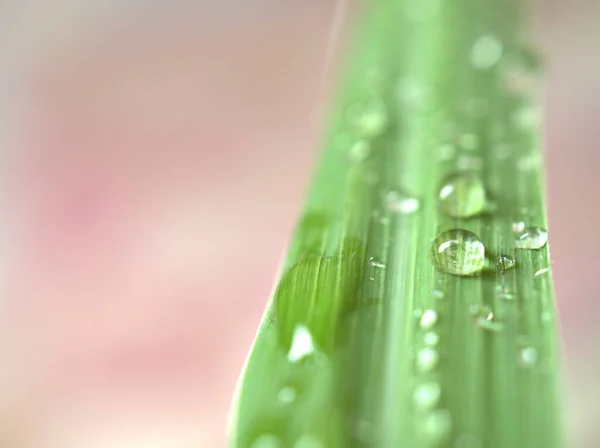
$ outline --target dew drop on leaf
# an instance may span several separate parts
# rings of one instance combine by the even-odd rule
[[[490,68],[497,64],[501,59],[503,50],[502,43],[495,37],[491,35],[485,35],[478,38],[473,45],[471,53],[471,61],[474,67],[481,70]]]
[[[432,347],[437,346],[440,340],[440,337],[438,333],[434,332],[427,332],[424,336],[424,341],[425,345]]]
[[[432,348],[424,348],[418,351],[416,359],[416,366],[418,371],[423,373],[428,372],[432,370],[436,367],[439,360],[439,355],[437,351]]]
[[[427,410],[435,408],[438,404],[440,400],[441,396],[441,386],[436,382],[427,382],[417,386],[413,394],[413,403],[416,408],[420,410]]]
[[[288,404],[292,402],[296,399],[297,394],[296,390],[292,387],[285,387],[281,389],[280,390],[278,394],[278,399],[280,402],[284,404]]]
[[[433,443],[440,443],[450,434],[452,427],[452,419],[449,411],[440,409],[433,411],[427,415],[422,423],[422,435],[429,441]]]
[[[515,264],[515,260],[512,258],[506,255],[499,255],[496,260],[497,269],[501,272],[499,273],[504,273],[508,270],[514,268]]]
[[[519,354],[519,358],[520,364],[524,367],[528,368],[532,367],[536,365],[538,360],[538,353],[536,349],[532,347],[526,347],[521,350]]]
[[[359,137],[366,138],[374,138],[380,136],[386,130],[388,123],[388,113],[385,104],[381,101],[373,100],[363,105],[356,106],[351,109],[351,120],[356,133]]]
[[[432,256],[435,267],[441,272],[458,276],[471,276],[480,273],[484,266],[485,262],[485,248],[478,236],[471,232],[463,229],[452,229],[441,233],[435,238],[432,247]]]
[[[419,209],[420,205],[419,200],[415,198],[401,193],[395,190],[391,190],[386,194],[384,199],[387,210],[393,213],[404,214],[411,214],[415,212]]]
[[[420,325],[421,329],[427,330],[432,328],[436,324],[438,320],[438,316],[436,311],[432,309],[429,309],[424,311],[420,319]]]
[[[486,204],[486,192],[482,181],[480,177],[473,173],[458,173],[447,176],[443,181],[439,190],[438,197],[438,204],[441,211],[448,216],[456,218],[467,218],[475,216],[483,212]]]
[[[546,230],[542,228],[538,227],[531,227],[524,230],[515,242],[515,248],[520,249],[531,250],[535,250],[543,248],[548,242],[548,234]]]

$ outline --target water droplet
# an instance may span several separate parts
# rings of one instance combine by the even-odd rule
[[[462,229],[453,229],[441,233],[436,237],[433,243],[432,248],[433,261],[436,268],[440,271],[448,274],[460,276],[471,276],[480,273],[484,266],[485,262],[485,249],[483,244],[479,238],[472,232]]]
[[[438,194],[439,207],[442,212],[454,218],[467,218],[475,216],[479,214],[484,210],[486,202],[486,197],[484,185],[480,177],[472,173],[458,173],[447,176],[444,180]]]
[[[527,368],[535,366],[538,361],[538,353],[536,349],[532,347],[526,347],[521,350],[519,354],[519,359],[522,366]]]
[[[292,402],[296,399],[297,393],[295,389],[291,387],[284,387],[279,391],[278,395],[278,399],[281,403],[286,404],[288,404]]]
[[[479,146],[479,138],[477,135],[473,134],[464,134],[460,136],[459,141],[459,146],[462,148],[466,150],[476,150]]]
[[[469,310],[471,315],[473,318],[476,326],[483,329],[491,331],[497,331],[501,330],[502,326],[500,323],[495,321],[493,312],[491,308],[487,305],[472,305]]]
[[[438,316],[436,311],[432,309],[429,309],[424,311],[420,319],[420,325],[421,329],[427,330],[431,328],[436,324],[438,320]]]
[[[540,318],[543,323],[548,323],[552,322],[553,318],[552,313],[547,311],[545,311],[541,313]]]
[[[436,367],[439,360],[439,355],[437,351],[432,348],[429,347],[419,350],[417,354],[416,365],[418,371],[423,373],[428,372],[432,370]]]
[[[288,360],[291,362],[296,362],[313,353],[315,350],[313,339],[308,329],[303,324],[297,325],[293,335],[292,344],[288,354]]]
[[[444,297],[444,292],[440,290],[436,289],[435,288],[432,292],[432,296],[436,299],[443,299]]]
[[[548,242],[548,234],[546,230],[539,227],[531,227],[524,230],[515,242],[515,248],[519,249],[534,250],[540,249],[544,247]]]
[[[506,255],[499,255],[497,258],[496,262],[497,268],[501,273],[505,273],[508,270],[514,268],[515,264],[515,260],[512,258]]]
[[[415,212],[419,209],[420,205],[419,200],[413,197],[408,196],[404,195],[397,191],[393,190],[387,193],[385,197],[385,203],[387,210],[394,213],[405,214],[410,214]]]
[[[435,410],[426,416],[422,423],[422,428],[423,436],[432,443],[440,443],[450,434],[452,427],[452,420],[450,412],[447,410]]]
[[[385,269],[386,265],[382,262],[378,260],[373,257],[370,257],[369,260],[372,267],[380,269]]]
[[[364,140],[359,140],[352,145],[350,149],[350,155],[352,160],[356,162],[361,162],[368,158],[370,154],[371,150],[371,146],[369,142]]]
[[[254,440],[250,446],[250,448],[282,448],[285,446],[283,441],[278,437],[272,434],[262,434]]]
[[[424,341],[425,345],[432,347],[438,345],[440,338],[439,334],[435,332],[429,332],[424,335]]]
[[[441,387],[439,383],[433,382],[427,382],[417,386],[413,394],[413,405],[420,410],[429,410],[435,408],[438,404],[440,400],[441,396]]]
[[[450,144],[443,144],[437,148],[437,154],[439,159],[443,161],[451,160],[454,157],[456,153],[456,148],[454,145]]]
[[[525,222],[521,221],[516,221],[518,222],[513,222],[511,228],[514,233],[522,233],[525,228]]]
[[[473,45],[471,53],[471,61],[474,67],[478,69],[489,69],[498,63],[501,59],[503,50],[501,42],[496,37],[489,35],[485,35],[478,38]]]
[[[388,115],[386,105],[381,101],[372,101],[360,107],[356,106],[351,109],[352,122],[356,132],[360,137],[369,139],[377,137],[384,133],[388,124]]]
[[[296,440],[292,448],[326,448],[322,441],[313,436],[305,435]]]
[[[550,272],[550,268],[544,268],[537,270],[534,274],[534,276],[538,277]]]
[[[496,293],[498,297],[499,298],[505,300],[512,300],[515,298],[514,295],[506,285],[498,285],[496,288]]]

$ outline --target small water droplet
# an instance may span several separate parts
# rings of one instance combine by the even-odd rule
[[[496,287],[496,293],[498,297],[499,298],[505,300],[512,300],[516,297],[514,295],[506,285],[500,285]]]
[[[489,35],[485,35],[478,38],[473,45],[471,53],[471,61],[474,67],[478,69],[489,69],[498,63],[501,59],[503,50],[501,42],[496,37]]]
[[[514,268],[515,264],[515,260],[512,258],[506,255],[499,255],[496,260],[497,269],[501,272],[499,273],[504,273],[508,270]]]
[[[361,106],[355,106],[350,110],[353,125],[358,136],[369,139],[377,137],[384,133],[388,124],[388,115],[386,105],[381,101],[375,101],[375,100]]]
[[[432,294],[433,298],[438,299],[443,299],[444,297],[444,292],[440,290],[436,289],[435,288],[432,292]]]
[[[455,156],[456,152],[456,148],[454,145],[447,143],[449,144],[444,144],[438,147],[437,150],[437,154],[439,159],[443,161],[447,161],[450,160]]]
[[[291,362],[296,362],[313,353],[315,350],[313,339],[308,329],[304,325],[300,324],[295,327],[291,347],[288,353],[288,360]]]
[[[439,383],[433,382],[427,382],[417,386],[413,394],[413,405],[420,410],[429,410],[435,408],[438,404],[440,400],[441,396],[441,387]]]
[[[536,349],[532,347],[526,347],[521,350],[519,354],[519,359],[522,366],[527,368],[535,366],[538,360],[538,353]]]
[[[292,402],[296,399],[297,393],[295,389],[291,387],[284,387],[279,391],[278,395],[278,399],[281,403],[286,404],[288,404]]]
[[[548,242],[548,234],[546,230],[542,228],[538,227],[531,227],[524,230],[515,242],[515,248],[518,249],[533,250],[537,250],[543,248]]]
[[[283,441],[279,437],[272,434],[262,434],[255,439],[250,446],[250,448],[282,448],[285,446]]]
[[[403,194],[395,190],[392,190],[387,193],[385,197],[385,203],[387,210],[394,213],[405,214],[410,214],[415,212],[420,208],[420,203],[418,199]]]
[[[483,167],[483,161],[481,157],[468,154],[463,154],[458,157],[456,164],[457,168],[462,171],[480,171]]]
[[[552,322],[553,318],[552,313],[547,311],[545,311],[541,313],[540,318],[543,323],[548,323]]]
[[[484,186],[480,177],[473,173],[458,173],[447,176],[443,181],[438,196],[438,202],[440,210],[449,216],[457,218],[467,218],[475,216],[479,214],[484,210],[486,203],[486,195]]]
[[[305,435],[296,440],[292,448],[326,448],[322,441],[313,436]]]
[[[432,348],[428,347],[422,349],[418,351],[416,361],[416,366],[418,371],[423,373],[428,372],[432,370],[436,367],[439,360],[439,355],[437,351]]]
[[[429,309],[424,311],[420,319],[420,325],[421,329],[427,330],[432,328],[437,322],[438,320],[438,316],[436,311],[432,309]]]
[[[537,270],[534,274],[534,276],[538,277],[550,272],[550,268],[544,268]]]
[[[491,308],[487,305],[472,305],[469,310],[471,315],[473,318],[476,326],[483,329],[491,331],[497,331],[501,330],[502,326],[499,322],[495,321],[493,312]]]
[[[350,149],[350,155],[351,159],[355,162],[361,162],[367,159],[371,152],[371,146],[369,142],[364,140],[359,140],[352,145]]]
[[[469,150],[476,150],[479,146],[479,138],[477,135],[468,133],[460,136],[459,141],[459,145],[462,149]]]
[[[422,431],[425,438],[432,443],[441,443],[450,434],[452,427],[452,420],[450,412],[447,410],[435,410],[426,416],[422,423]]]
[[[511,228],[514,233],[522,233],[525,228],[526,223],[522,221],[512,222]]]
[[[471,276],[480,273],[484,266],[485,262],[485,249],[483,244],[477,235],[469,231],[462,229],[452,229],[441,233],[436,237],[433,243],[432,248],[433,261],[436,268],[440,271],[448,274],[460,276]]]
[[[424,341],[425,345],[432,347],[437,346],[440,340],[440,337],[438,333],[434,332],[429,332],[424,335]]]
[[[372,267],[380,269],[385,269],[386,265],[382,262],[373,257],[370,257],[369,260]]]

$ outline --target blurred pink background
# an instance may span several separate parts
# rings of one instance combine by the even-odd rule
[[[161,448],[224,447],[226,418],[233,388],[269,295],[276,269],[300,205],[318,142],[318,121],[327,83],[323,79],[335,5],[333,1],[212,0],[191,7],[187,1],[159,2],[29,1],[1,5],[1,87],[4,202],[3,231],[3,300],[0,321],[0,354],[3,358],[0,386],[0,445],[17,448]],[[553,1],[540,3],[536,34],[549,55],[546,125],[550,225],[554,272],[564,338],[570,429],[573,447],[600,447],[600,431],[595,421],[600,386],[598,382],[600,333],[596,275],[600,247],[595,236],[600,215],[597,205],[600,128],[600,62],[599,1]]]

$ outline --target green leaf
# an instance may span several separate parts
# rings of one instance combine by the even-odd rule
[[[540,59],[527,43],[523,7],[518,0],[382,0],[373,2],[353,48],[306,204],[290,245],[282,273],[241,376],[231,420],[231,445],[239,448],[295,447],[435,447],[563,447],[554,299],[547,240],[539,122]]]

